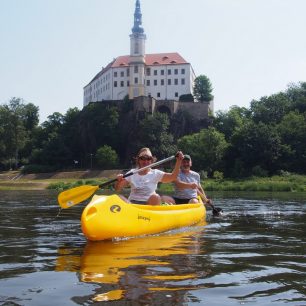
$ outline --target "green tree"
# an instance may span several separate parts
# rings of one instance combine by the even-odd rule
[[[230,152],[227,156],[227,163],[229,167],[233,169],[233,166],[238,163],[240,166],[241,171],[240,176],[251,175],[253,167],[259,166],[264,170],[268,171],[269,175],[275,173],[279,167],[279,161],[284,149],[280,136],[275,127],[270,125],[267,125],[261,122],[259,123],[250,122],[244,126],[233,135],[231,143]]]
[[[35,107],[32,103],[26,104],[21,98],[13,98],[6,104],[0,106],[0,123],[2,132],[2,153],[1,160],[9,159],[11,162],[13,159],[16,169],[18,166],[19,162],[22,157],[20,153],[23,150],[30,138],[32,130],[37,126],[38,122],[38,107]]]
[[[183,137],[178,140],[178,146],[183,152],[192,156],[193,163],[195,170],[206,170],[210,176],[215,171],[222,171],[224,166],[223,161],[224,155],[227,149],[228,145],[223,134],[219,132],[213,127],[207,129],[203,129],[198,133],[193,134],[189,135]]]
[[[259,101],[253,100],[251,103],[250,109],[252,120],[257,123],[261,122],[269,125],[273,123],[278,123],[282,120],[283,116],[289,112],[291,104],[291,102],[288,97],[285,93],[279,93],[266,97],[262,97]]]
[[[212,91],[213,89],[210,81],[208,77],[204,75],[197,76],[194,82],[193,94],[197,101],[202,102],[209,102],[213,100],[214,96],[212,95]]]
[[[113,169],[117,167],[118,167],[118,156],[115,150],[113,150],[110,146],[106,145],[104,145],[98,149],[96,155],[96,159],[98,166],[102,168],[103,169]]]
[[[291,103],[291,107],[290,110],[295,111],[295,110],[299,112],[300,113],[305,113],[306,111],[306,82],[301,82],[298,84],[291,84],[288,88],[286,92],[286,94]]]
[[[284,154],[282,160],[282,164],[281,166],[283,170],[286,170],[299,173],[303,173],[306,168],[306,113],[301,114],[296,111],[294,112],[292,111],[286,115],[277,127],[279,133],[283,143],[288,149]]]
[[[142,147],[149,147],[158,157],[162,158],[167,157],[173,154],[177,150],[171,133],[169,133],[169,126],[170,124],[168,116],[165,114],[160,113],[156,113],[153,115],[148,115],[139,123],[139,127],[137,131],[137,135],[134,135],[134,139],[136,139],[134,146],[135,153]]]
[[[249,117],[250,112],[245,108],[244,107],[232,106],[228,112],[220,111],[217,112],[215,117],[213,121],[213,126],[220,132],[224,134],[227,141],[230,141],[232,135],[244,126],[250,120]]]

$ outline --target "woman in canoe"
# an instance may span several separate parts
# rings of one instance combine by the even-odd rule
[[[156,169],[147,168],[131,176],[124,178],[122,174],[117,175],[117,181],[115,185],[115,190],[118,192],[123,188],[130,185],[131,189],[130,195],[128,199],[131,203],[139,204],[160,205],[162,201],[162,197],[156,193],[157,185],[160,182],[164,183],[168,183],[172,182],[176,180],[180,169],[181,163],[184,157],[183,153],[179,151],[176,156],[176,163],[172,173],[167,173],[163,171]],[[152,154],[149,148],[143,148],[137,153],[136,160],[137,168],[140,169],[149,165],[153,163],[156,159]]]

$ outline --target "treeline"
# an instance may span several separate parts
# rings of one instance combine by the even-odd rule
[[[26,172],[46,172],[58,170],[95,168],[96,169],[130,168],[133,162],[132,158],[141,147],[148,146],[159,159],[170,156],[179,149],[193,157],[193,168],[214,177],[226,177],[267,176],[284,171],[306,174],[306,82],[290,85],[286,91],[252,101],[249,108],[234,106],[227,112],[218,112],[211,118],[209,127],[198,131],[194,130],[193,119],[188,112],[180,112],[169,118],[166,114],[156,113],[152,115],[133,112],[133,102],[127,99],[119,106],[111,103],[93,103],[80,110],[74,107],[63,114],[57,112],[50,115],[46,121],[39,125],[39,108],[31,103],[27,103],[19,98],[12,98],[9,103],[0,105],[0,169],[5,170],[23,167]]]

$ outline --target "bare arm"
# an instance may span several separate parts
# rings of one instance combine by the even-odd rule
[[[174,168],[172,172],[173,173],[165,173],[162,178],[161,182],[164,183],[169,183],[175,181],[179,173],[180,169],[181,163],[184,157],[183,153],[180,150],[176,155],[176,163]]]
[[[197,189],[199,187],[197,183],[193,182],[193,183],[184,182],[178,179],[175,182],[176,187],[180,189]]]
[[[206,204],[211,204],[211,200],[207,198],[206,194],[205,194],[204,190],[200,184],[197,189],[197,192],[198,194],[202,199],[205,203]]]
[[[122,174],[118,174],[120,175],[117,175],[117,182],[115,184],[115,191],[118,192],[119,192],[125,187],[129,184],[127,180],[124,179]]]

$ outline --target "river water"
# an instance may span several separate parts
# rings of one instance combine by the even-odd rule
[[[0,210],[1,214],[0,233],[0,305],[153,305],[277,305],[290,305],[299,306],[306,305],[306,266],[305,245],[306,197],[295,194],[278,195],[242,194],[234,194],[213,195],[215,206],[222,207],[225,213],[222,218],[213,218],[209,210],[206,221],[199,225],[152,236],[121,240],[90,243],[83,237],[80,226],[80,218],[83,205],[77,205],[58,214],[58,207],[55,193],[50,191],[34,191],[28,192],[0,191]]]

